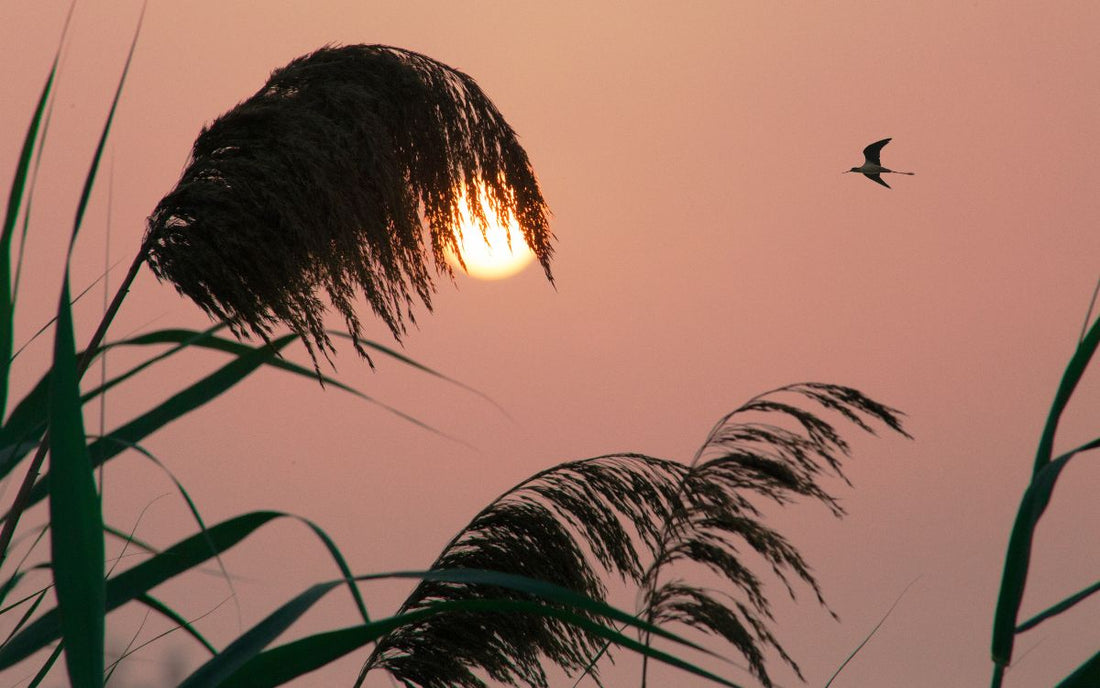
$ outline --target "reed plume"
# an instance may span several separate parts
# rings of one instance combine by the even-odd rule
[[[326,357],[334,348],[322,321],[327,308],[320,291],[343,317],[351,334],[359,337],[363,326],[354,306],[359,291],[398,340],[414,318],[416,300],[431,310],[432,271],[453,275],[443,256],[447,248],[458,254],[457,218],[464,195],[482,189],[492,209],[502,216],[512,213],[549,279],[552,249],[548,210],[526,154],[509,125],[471,77],[418,53],[377,44],[322,48],[273,72],[264,88],[201,130],[181,179],[150,215],[143,247],[152,270],[216,319],[227,321],[237,336],[257,335],[267,340],[280,322],[302,337],[316,365],[318,351]],[[475,219],[485,226],[485,215],[477,202],[469,204]]]
[[[788,539],[765,524],[760,500],[784,505],[801,496],[822,502],[838,517],[844,511],[818,481],[827,472],[842,476],[840,461],[850,448],[820,409],[829,411],[871,433],[873,421],[905,435],[897,412],[848,387],[808,382],[781,388],[751,400],[718,422],[690,464],[634,453],[608,455],[560,464],[527,479],[491,503],[451,541],[433,565],[433,570],[460,568],[488,569],[538,578],[603,601],[606,596],[605,576],[611,575],[637,584],[642,602],[638,616],[657,625],[678,622],[723,638],[745,657],[753,674],[766,686],[772,685],[765,666],[764,651],[772,648],[796,673],[800,670],[770,629],[771,611],[763,580],[749,566],[744,553],[754,552],[793,596],[792,577],[805,583],[823,605],[825,600],[809,566]],[[382,667],[405,686],[485,688],[484,677],[511,686],[547,687],[543,657],[572,675],[593,668],[593,660],[606,646],[599,638],[552,618],[506,614],[470,613],[438,616],[383,637],[367,661],[363,673]],[[520,593],[476,584],[424,581],[408,597],[401,611],[419,610],[439,601],[478,598],[532,599]],[[703,565],[726,580],[730,589],[719,594],[703,585],[666,574],[683,561]]]

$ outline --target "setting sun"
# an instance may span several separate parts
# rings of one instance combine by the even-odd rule
[[[471,211],[468,196],[464,194],[459,211],[459,239],[461,256],[465,264],[465,271],[472,277],[488,280],[500,279],[516,275],[535,257],[524,241],[517,219],[510,213],[502,220],[492,208],[483,189],[479,189],[478,197],[481,209],[488,221],[483,235],[481,226]],[[462,270],[462,263],[449,248],[446,253],[447,261],[458,270]]]

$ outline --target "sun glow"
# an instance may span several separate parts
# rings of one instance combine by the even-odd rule
[[[478,201],[487,221],[484,233],[480,224],[474,217],[469,204],[469,196],[463,191],[459,208],[459,248],[467,273],[473,277],[488,280],[501,279],[517,274],[535,257],[524,240],[517,220],[510,212],[502,220],[493,209],[483,188],[478,187]],[[445,251],[447,260],[455,269],[462,270],[462,264],[449,248]]]

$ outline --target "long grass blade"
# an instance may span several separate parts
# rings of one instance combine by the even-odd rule
[[[59,643],[53,650],[45,662],[28,685],[28,688],[37,688],[46,677],[59,657],[63,650],[64,645]]]
[[[45,567],[45,564],[38,564],[25,571],[22,569],[27,560],[42,540],[48,530],[48,524],[38,528],[33,542],[24,553],[21,559],[17,564],[13,573],[0,587],[0,604],[7,599],[8,594],[12,592],[25,575],[31,571]],[[1,616],[7,609],[0,609]]]
[[[224,323],[202,331],[179,329],[169,329],[107,344],[100,351],[121,346],[145,346],[161,344],[175,344],[172,348],[154,356],[107,382],[85,393],[82,400],[86,403],[97,398],[114,387],[132,378],[152,365],[192,346],[231,353],[239,359],[260,356],[260,365],[284,370],[309,379],[316,379],[316,372],[288,361],[278,356],[264,356],[255,352],[270,350],[266,343],[255,347],[232,340],[215,336],[215,332],[225,327]],[[0,430],[0,477],[6,475],[37,445],[44,433],[48,391],[48,372],[15,407],[8,421]],[[324,382],[377,406],[429,432],[462,444],[466,443],[422,421],[333,378],[322,376]],[[276,341],[272,344],[280,349],[296,336],[289,335]],[[248,368],[248,364],[242,364],[242,368]]]
[[[1100,684],[1100,652],[1098,652],[1080,666],[1071,674],[1057,684],[1056,688],[1094,688]]]
[[[1045,620],[1062,613],[1100,590],[1100,580],[1073,595],[1043,611],[1020,624],[1016,629],[1017,634],[1030,630]]]
[[[1092,318],[1097,301],[1098,296],[1100,296],[1100,280],[1099,278],[1094,289],[1086,315],[1083,324],[1081,333],[1079,339],[1079,343],[1085,339],[1089,324],[1092,320]]]
[[[251,629],[238,637],[220,653],[206,663],[180,684],[179,688],[201,688],[207,686],[222,686],[224,681],[246,662],[253,657],[288,628],[331,589],[342,583],[342,581],[331,581],[314,585],[282,606]]]
[[[263,688],[280,685],[319,668],[401,627],[414,625],[439,614],[469,613],[514,614],[549,616],[580,627],[611,642],[721,685],[738,688],[738,685],[675,656],[649,647],[628,636],[573,612],[533,602],[510,599],[469,599],[440,602],[424,608],[367,624],[311,636],[256,655],[216,685],[226,688]],[[197,682],[181,684],[181,688],[213,684]]]
[[[544,600],[574,607],[646,631],[695,650],[716,657],[720,656],[701,646],[659,627],[639,619],[636,615],[621,611],[604,603],[559,585],[535,578],[503,572],[477,569],[435,569],[427,571],[401,571],[362,575],[355,578],[361,581],[388,579],[410,579],[456,583],[469,583],[506,588],[530,594]]]
[[[481,398],[492,405],[506,417],[511,420],[512,418],[503,406],[483,392],[420,363],[402,354],[398,351],[374,341],[364,339],[342,331],[328,330],[329,334],[352,341],[360,348],[369,348],[387,355],[420,371],[456,386]]]
[[[38,595],[53,588],[52,581],[51,583],[7,605],[0,610],[0,614],[5,614],[27,602],[33,599]],[[52,565],[48,562],[35,565],[32,569],[38,569],[47,570],[52,569]]]
[[[140,445],[129,445],[129,448],[136,450],[151,461],[159,468],[166,473],[175,486],[188,507],[200,530],[200,534],[206,533],[207,528],[196,505],[183,485],[176,477],[156,456]],[[298,520],[312,530],[315,535],[324,545],[346,581],[350,584],[353,578],[350,568],[338,547],[327,533],[311,520],[297,516],[287,515]],[[350,589],[359,612],[365,623],[370,621],[365,602],[353,584]],[[237,595],[232,580],[220,556],[216,556],[219,568],[235,599]],[[210,541],[211,550],[217,549]]]
[[[92,159],[82,192],[77,205],[75,220],[70,242],[70,253],[77,236],[91,196],[98,170],[114,118],[140,34],[147,2],[143,2],[141,10],[127,56],[108,114],[106,121]]]
[[[992,657],[994,664],[994,676],[991,684],[996,688],[1001,685],[1004,670],[1011,662],[1018,617],[1029,568],[1034,531],[1049,502],[1054,483],[1061,469],[1074,453],[1070,453],[1052,461],[1054,438],[1060,418],[1091,359],[1100,344],[1100,321],[1096,321],[1082,340],[1068,364],[1054,399],[1038,446],[1031,482],[1025,493],[1010,534],[1001,585],[994,615],[992,635]],[[1051,469],[1058,462],[1061,466]]]
[[[235,340],[211,335],[195,339],[196,331],[184,329],[166,329],[108,344],[104,348],[128,345],[146,345],[187,342],[192,346],[221,351],[239,356],[244,355],[254,348]],[[434,434],[459,441],[443,432],[336,379],[282,358],[276,358],[264,364],[312,380],[320,379],[325,385],[329,385],[358,397]],[[409,358],[369,340],[359,339],[360,346],[378,349],[405,364],[433,375],[480,396],[484,395]],[[225,327],[224,323],[217,328]]]
[[[0,476],[6,475],[29,451],[35,447],[45,431],[49,376],[48,371],[16,406],[8,420],[0,430]],[[226,326],[220,323],[203,332],[193,332],[190,338],[181,338],[174,347],[135,366],[130,370],[111,381],[84,394],[82,401],[86,403],[158,362],[184,349],[194,341],[199,340]],[[79,352],[78,357],[83,359],[87,352]],[[112,348],[110,344],[103,346],[102,351]]]
[[[52,317],[44,324],[25,342],[16,350],[10,356],[12,364],[18,358],[20,354],[42,335],[50,329],[56,323],[56,316]],[[106,279],[108,272],[104,272],[74,297],[70,305],[74,305],[80,301],[85,295],[101,281]]]
[[[104,546],[101,509],[85,441],[71,309],[69,305],[69,283],[67,269],[59,306],[57,331],[50,388],[50,457],[49,508],[51,527],[51,549],[58,608],[64,610],[60,622],[69,677],[72,687],[82,688],[102,685],[104,666],[103,656],[105,633]]]
[[[1062,414],[1094,354],[1100,344],[1100,320],[1098,320],[1081,340],[1064,373],[1047,418],[1037,451],[1033,472],[1033,477],[1052,459],[1054,436]]]
[[[402,626],[415,624],[438,614],[463,612],[516,613],[550,616],[581,627],[608,640],[727,686],[736,685],[671,655],[646,647],[632,638],[568,609],[532,601],[510,599],[475,599],[439,602],[429,607],[363,625],[312,636],[265,652],[260,651],[306,612],[318,600],[342,581],[331,581],[313,586],[275,611],[189,677],[179,688],[213,685],[224,686],[275,686],[314,670]],[[498,572],[474,570],[436,570],[395,572],[358,576],[357,580],[404,578],[486,584],[530,593],[545,601],[577,607],[648,630],[695,649],[704,649],[669,632],[638,620],[635,616],[564,588],[531,578]]]
[[[48,373],[25,395],[13,409],[7,421],[0,430],[0,477],[7,476],[30,451],[36,448],[44,435],[48,413],[49,386],[50,382]]]
[[[97,467],[163,427],[219,396],[261,366],[266,361],[272,359],[298,335],[287,335],[266,346],[259,347],[248,355],[238,358],[169,398],[157,406],[90,444],[88,450],[93,467]],[[32,490],[29,505],[37,503],[44,495],[44,485],[41,480]]]
[[[131,534],[109,525],[105,523],[104,528],[105,534],[114,536],[124,541],[129,544],[135,545],[146,552],[152,554],[158,554],[160,550],[149,543]]]
[[[19,621],[14,626],[3,644],[5,644],[20,630],[26,625],[37,610],[50,588],[45,588],[36,593],[33,597],[33,601],[24,612]]]
[[[188,620],[163,602],[149,594],[137,595],[135,600],[166,617],[201,644],[211,655],[217,655],[217,649],[201,634],[193,626]]]
[[[837,669],[830,677],[823,688],[828,688],[845,668],[855,657],[877,632],[900,602],[906,593],[919,578],[919,576],[905,587],[885,613],[871,630],[856,647],[845,659]]]
[[[15,305],[11,269],[11,251],[15,227],[26,188],[32,155],[57,71],[63,45],[75,4],[75,0],[70,5],[55,55],[28,128],[18,160],[10,191],[3,224],[0,230],[0,421],[5,416],[14,336],[13,322]]]
[[[54,372],[51,389],[57,389],[65,394],[74,393],[76,415],[81,415],[79,383],[87,364],[82,361],[72,368],[72,379],[60,383],[61,373],[57,367],[58,359],[71,355],[75,358],[76,350],[71,321],[71,291],[68,267],[91,193],[98,167],[118,104],[139,35],[145,8],[144,3],[125,64],[78,203],[67,253],[55,341]],[[22,513],[27,507],[27,499],[44,462],[47,446],[42,445],[29,466],[0,532],[0,565],[6,556],[8,547]],[[118,295],[93,336],[91,347],[97,346],[119,306],[126,290],[144,259],[140,256],[135,261]],[[95,536],[102,551],[101,517],[95,528]],[[69,656],[74,652],[80,654],[79,650],[66,651],[66,659],[71,672],[73,667]],[[102,669],[102,638],[99,638],[99,653],[98,666]],[[91,679],[102,685],[102,670]],[[81,457],[86,457],[86,449],[81,436]],[[95,642],[95,633],[90,631],[90,641]],[[65,401],[65,413],[72,411]],[[65,327],[70,329],[66,335],[60,331]],[[99,514],[99,506],[96,500],[95,511]],[[68,438],[62,443],[67,445],[72,442]],[[51,405],[61,409],[60,402]],[[62,316],[68,317],[68,323],[63,322]],[[54,538],[60,534],[55,529]],[[97,585],[102,585],[101,575]],[[54,514],[51,507],[51,521]]]
[[[275,512],[253,512],[226,521],[212,527],[204,534],[195,535],[185,539],[164,552],[121,573],[107,581],[104,610],[109,612],[151,590],[157,586],[202,563],[237,544],[259,527],[281,515]],[[60,614],[56,607],[44,613],[0,651],[0,670],[9,667],[57,639],[60,631]],[[213,551],[208,547],[211,541],[216,546]]]
[[[105,674],[102,683],[105,688],[110,684],[110,680],[123,659],[127,657],[135,651],[134,646],[145,627],[152,611],[147,609],[142,620],[132,634],[130,639],[124,647],[118,657],[105,668]]]
[[[198,527],[201,535],[207,531],[205,523],[196,505],[183,485],[169,468],[153,454],[141,445],[132,444],[127,447],[134,450],[152,462],[171,480],[187,506]],[[237,600],[238,596],[230,576],[220,556],[216,556],[218,567],[229,589],[232,599]],[[129,537],[125,538],[127,545],[132,541],[132,532]],[[237,603],[237,610],[239,615],[241,609]],[[213,543],[208,543],[213,550]]]
[[[193,569],[236,545],[257,529],[275,519],[291,518],[305,522],[317,533],[318,528],[306,520],[288,513],[271,511],[257,511],[238,516],[215,525],[203,532],[184,539],[157,555],[109,579],[105,587],[105,611],[110,612],[185,572]],[[12,640],[8,645],[0,649],[0,670],[10,667],[57,639],[61,629],[58,609],[54,608],[45,612]],[[340,582],[348,585],[354,597],[358,595],[353,582],[343,578]],[[342,554],[336,563],[343,573],[348,569]]]
[[[122,653],[117,657],[111,667],[113,669],[125,659],[152,644],[180,629],[179,625],[172,627],[157,634],[139,644],[130,646]],[[226,599],[199,616],[187,622],[188,625],[192,626],[197,622],[213,613],[229,600]]]

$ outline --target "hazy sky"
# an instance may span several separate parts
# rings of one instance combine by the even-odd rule
[[[442,439],[345,394],[278,372],[264,372],[147,442],[187,487],[209,524],[253,508],[289,510],[318,522],[339,543],[357,573],[423,567],[480,508],[514,483],[557,462],[628,449],[688,461],[714,421],[758,392],[805,379],[848,384],[906,412],[915,441],[849,435],[856,450],[846,469],[854,488],[831,482],[850,516],[837,523],[815,504],[775,511],[770,518],[813,563],[840,624],[818,608],[806,590],[794,604],[775,586],[778,636],[819,687],[913,579],[921,578],[835,686],[974,686],[988,682],[990,624],[1007,538],[1049,402],[1078,337],[1100,265],[1100,198],[1093,169],[1100,160],[1100,6],[1091,2],[756,3],[390,2],[238,3],[153,1],[149,9],[74,267],[77,290],[103,272],[110,205],[109,262],[131,260],[149,212],[176,181],[200,127],[258,89],[272,69],[328,43],[386,43],[422,52],[474,76],[520,135],[554,214],[556,291],[534,267],[504,282],[441,281],[434,315],[420,317],[402,352],[493,397],[512,419],[475,395],[384,359],[374,373],[347,348],[336,360],[340,378],[472,445]],[[52,313],[60,279],[58,258],[141,4],[83,2],[74,16],[35,199],[16,342],[23,343]],[[271,525],[227,558],[239,595],[204,621],[214,641],[223,644],[310,583],[337,575],[322,547],[302,526],[288,522]],[[1100,515],[1091,486],[1100,470],[1085,457],[1067,471],[1041,526],[1022,614],[1030,614],[1097,580]],[[1,11],[0,188],[7,189],[25,127],[59,37],[67,2],[5,3]],[[139,458],[123,457],[106,474],[108,522],[166,546],[195,528],[166,476]],[[1094,600],[1022,637],[1007,686],[1050,686],[1097,650],[1099,601]],[[205,327],[205,315],[143,272],[111,334],[178,326]],[[166,365],[108,398],[107,426],[119,424],[219,363],[219,357],[195,356]],[[1095,437],[1100,375],[1086,376],[1058,444],[1067,447]],[[227,598],[225,581],[199,574],[160,595],[196,617]],[[883,164],[917,174],[891,177],[892,191],[842,171],[861,163],[864,145],[887,136]],[[157,676],[176,648],[197,662],[193,645],[174,637],[134,657],[129,676]],[[297,633],[355,623],[345,593],[335,594]],[[14,382],[19,393],[37,379],[50,345],[46,336],[30,347]],[[347,684],[364,656],[358,654],[297,685]],[[77,307],[78,340],[87,340],[103,304],[96,288]],[[365,588],[374,615],[392,612],[406,586]],[[121,646],[143,619],[136,613],[111,618],[110,635]],[[626,655],[608,671],[614,685],[636,685],[637,665]],[[773,676],[785,687],[799,682],[774,661]],[[390,344],[385,327],[372,321],[368,335]],[[695,685],[662,671],[663,685]],[[0,686],[24,678],[8,671]]]

